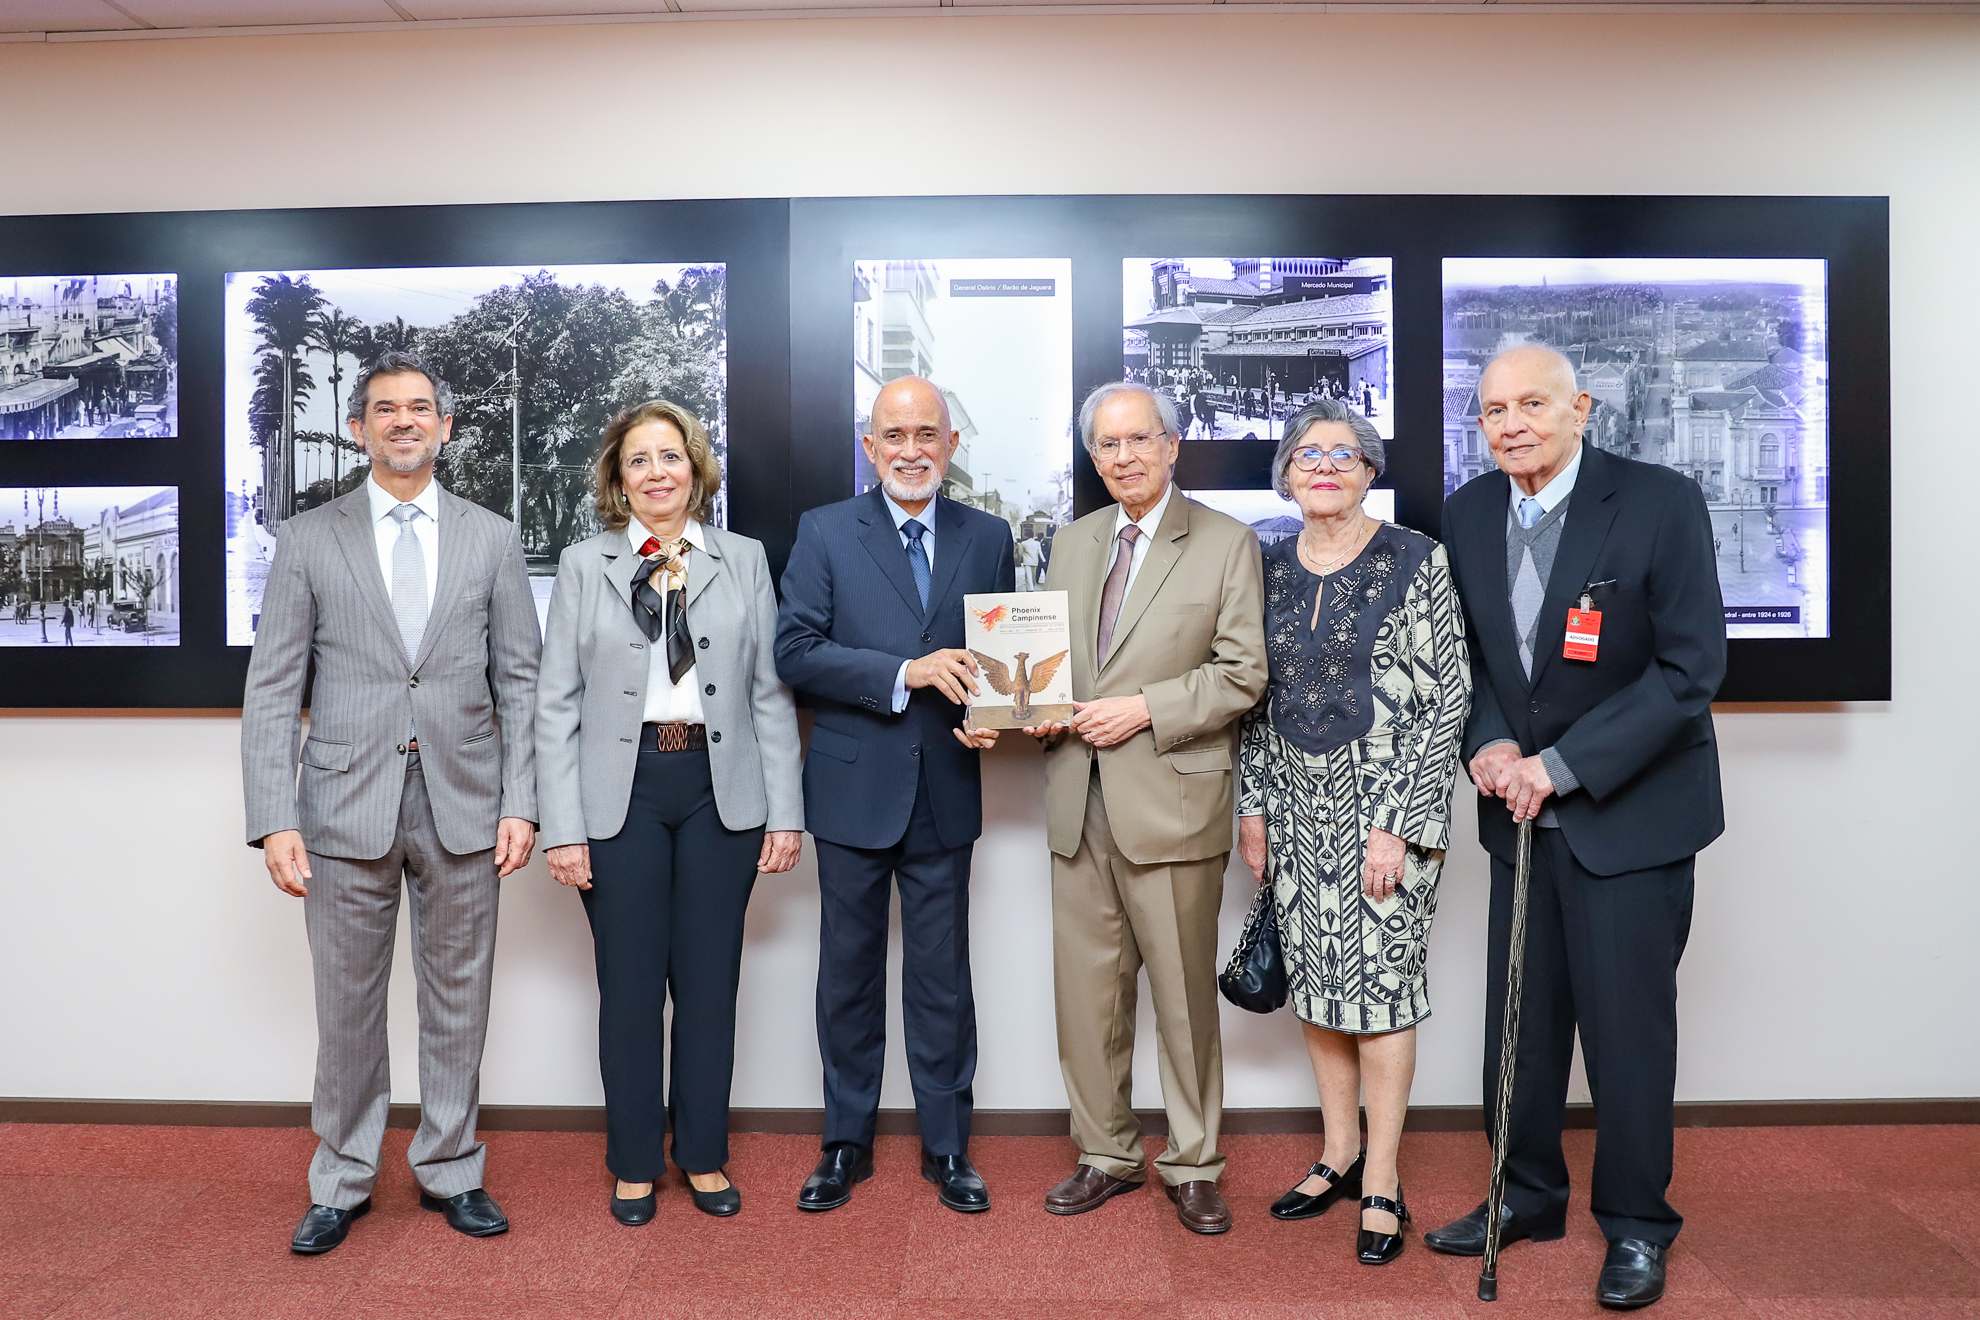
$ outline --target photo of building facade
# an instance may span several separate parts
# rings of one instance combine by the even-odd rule
[[[1008,521],[1014,536],[1019,590],[1042,586],[1054,531],[1071,520],[1072,417],[1070,261],[1061,259],[859,260],[854,265],[854,490],[863,493],[879,480],[859,440],[870,427],[873,402],[886,382],[910,375],[928,378],[940,389],[960,439],[944,481],[943,494]]]
[[[1286,419],[1317,397],[1342,400],[1371,419],[1385,438],[1393,438],[1391,261],[1387,258],[1166,258],[1127,258],[1123,263],[1123,367],[1125,376],[1162,390],[1177,402],[1183,439],[1278,439]]]
[[[177,487],[61,487],[53,488],[0,488],[0,646],[66,645],[91,646],[177,646],[180,637],[181,603],[179,500]],[[10,513],[17,499],[22,511],[17,521]]]
[[[71,276],[0,277],[0,440],[164,437],[177,435],[177,278],[169,273]]]
[[[1479,420],[1478,374],[1494,354],[1521,343],[1542,343],[1563,352],[1592,401],[1585,438],[1607,452],[1672,468],[1696,482],[1712,513],[1730,637],[1823,637],[1828,635],[1829,460],[1826,268],[1820,260],[1451,258],[1444,261],[1444,492],[1496,468]]]

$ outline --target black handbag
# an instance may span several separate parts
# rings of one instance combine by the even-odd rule
[[[1218,977],[1219,990],[1227,1001],[1240,1008],[1255,1013],[1271,1013],[1286,1005],[1288,985],[1279,933],[1277,911],[1270,880],[1259,886],[1242,933],[1223,972]]]

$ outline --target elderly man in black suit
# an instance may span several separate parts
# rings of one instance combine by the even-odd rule
[[[1709,513],[1698,485],[1671,470],[1617,457],[1582,442],[1591,402],[1560,353],[1529,344],[1498,355],[1479,379],[1480,421],[1500,469],[1469,482],[1446,501],[1442,531],[1469,623],[1476,691],[1463,751],[1481,800],[1480,837],[1492,860],[1485,1095],[1497,1094],[1517,822],[1532,818],[1535,832],[1521,1031],[1507,1160],[1504,1240],[1561,1238],[1569,1191],[1559,1132],[1577,1026],[1599,1122],[1591,1208],[1609,1243],[1596,1298],[1612,1310],[1647,1306],[1663,1295],[1666,1254],[1683,1221],[1664,1196],[1671,1178],[1677,1037],[1676,974],[1691,922],[1695,854],[1724,830],[1711,702],[1726,669],[1726,636]],[[1482,1254],[1487,1216],[1484,1206],[1424,1238],[1433,1249],[1461,1255]],[[1601,616],[1567,636],[1570,608]]]

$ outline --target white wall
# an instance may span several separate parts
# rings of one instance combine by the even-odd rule
[[[807,194],[1279,191],[1888,194],[1892,200],[1896,700],[1884,706],[1721,713],[1729,834],[1700,860],[1695,932],[1684,968],[1682,1099],[1979,1095],[1980,871],[1970,851],[1980,721],[1974,581],[1972,321],[1980,277],[1980,23],[1970,17],[1220,16],[1024,19],[941,17],[0,46],[0,81],[11,94],[3,208],[27,212]],[[241,838],[236,719],[223,715],[0,716],[0,1095],[294,1100],[308,1096],[314,1035],[300,905],[276,893]],[[1035,750],[1012,747],[989,758],[986,837],[977,852],[974,939],[982,1038],[982,1108],[1062,1106],[1050,1010],[1047,878]],[[508,882],[483,1097],[492,1104],[597,1101],[588,938],[578,907],[536,864]],[[808,857],[798,872],[759,885],[746,958],[737,1105],[808,1107],[819,1100],[810,1000],[815,958],[815,881]],[[1482,1017],[1483,854],[1470,842],[1452,850],[1432,949],[1434,1019],[1423,1029],[1419,1103],[1475,1103]],[[1231,1105],[1310,1105],[1312,1085],[1290,1020],[1226,1012]],[[413,1098],[410,987],[401,967],[394,1010],[401,1098]],[[136,104],[105,124],[95,113],[103,87]],[[897,1045],[885,1102],[909,1103]],[[1246,894],[1233,883],[1225,907],[1227,943]],[[1156,1103],[1153,1067],[1140,1067],[1137,1102]],[[1350,169],[1334,149],[1345,124],[1354,130]],[[390,145],[369,155],[360,138],[376,128]]]

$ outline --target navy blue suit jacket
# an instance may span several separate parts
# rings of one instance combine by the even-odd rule
[[[981,832],[980,756],[953,737],[964,712],[933,687],[910,691],[905,711],[893,713],[892,698],[901,663],[939,649],[964,647],[963,595],[1015,589],[1013,538],[1006,521],[941,496],[934,503],[935,540],[929,608],[923,612],[904,548],[879,488],[858,497],[805,512],[784,574],[775,652],[778,673],[816,712],[803,774],[807,829],[816,837],[848,847],[887,848],[905,836],[924,768],[941,841],[950,848],[973,842]]]
[[[1553,745],[1581,786],[1554,801],[1561,833],[1580,865],[1601,876],[1669,864],[1699,851],[1724,830],[1719,767],[1710,706],[1726,668],[1726,633],[1710,517],[1698,484],[1675,471],[1612,455],[1586,444],[1538,622],[1533,677],[1529,682],[1518,655],[1506,570],[1510,480],[1503,472],[1487,472],[1451,494],[1444,505],[1443,536],[1468,623],[1475,695],[1462,753],[1467,761],[1489,742],[1511,738],[1528,757]],[[1586,588],[1602,616],[1597,661],[1575,661],[1562,655],[1567,612]],[[1480,838],[1488,852],[1511,863],[1517,833],[1503,801],[1480,799]]]

